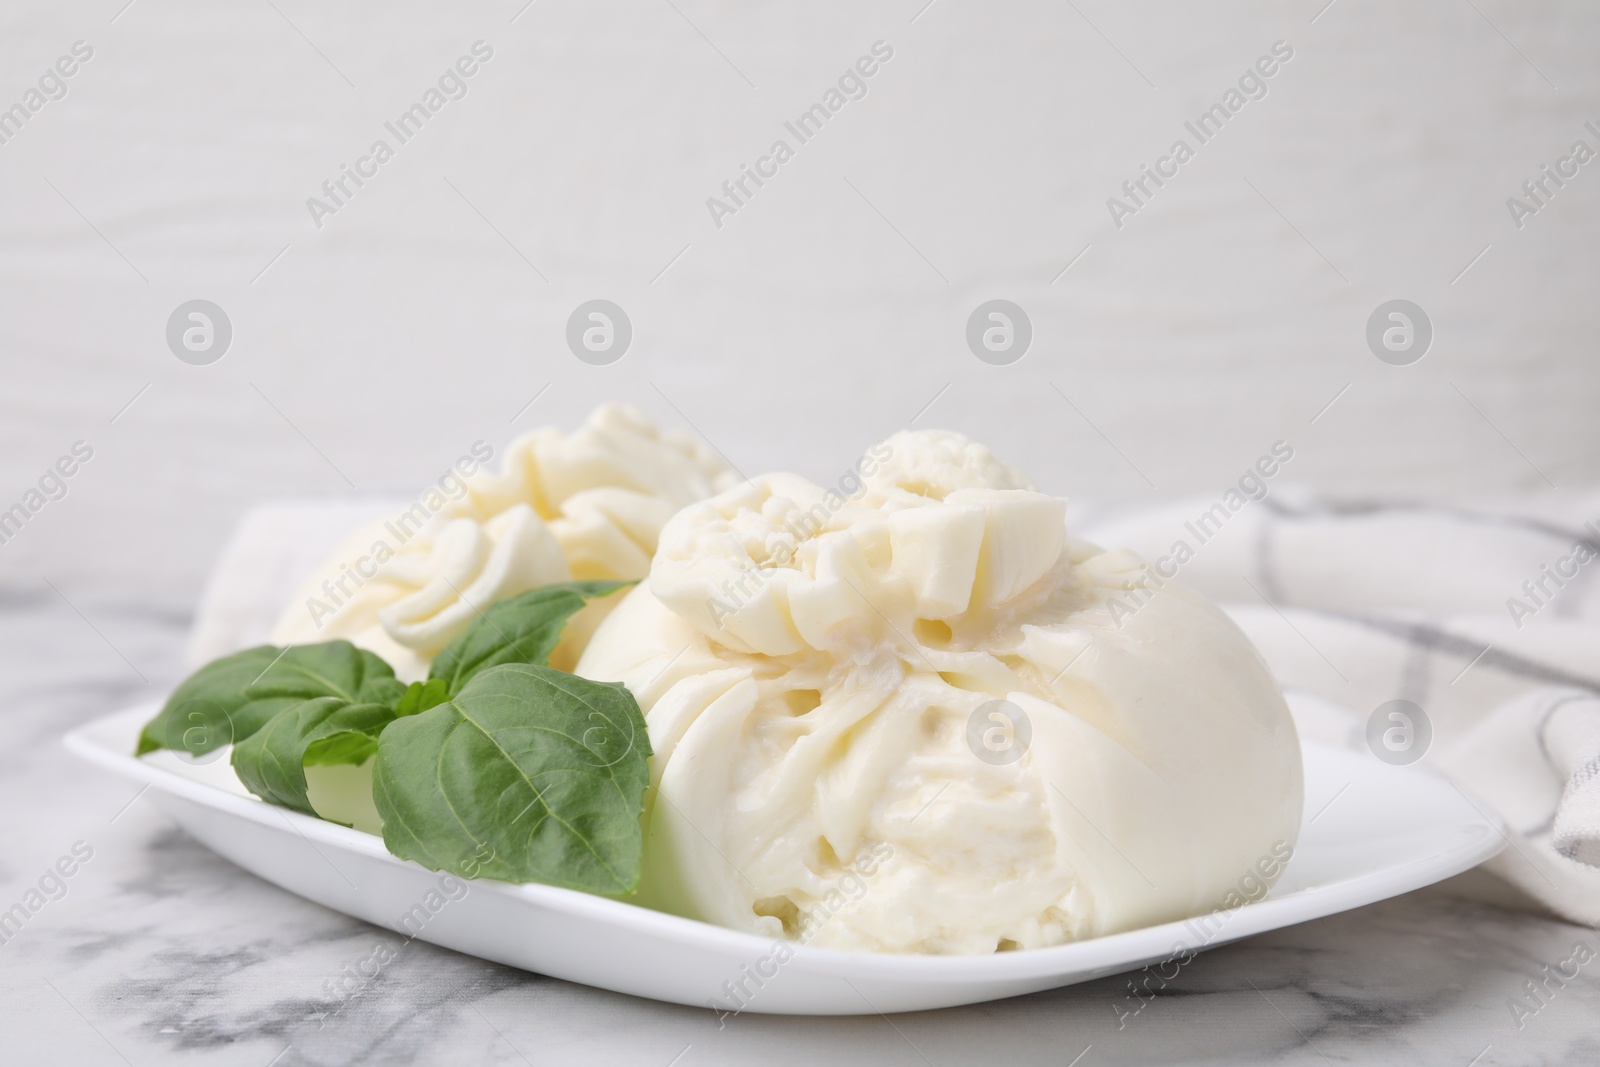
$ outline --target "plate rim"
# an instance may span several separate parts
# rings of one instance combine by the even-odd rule
[[[1024,982],[1124,965],[1131,971],[1142,961],[1182,947],[1195,952],[1382,901],[1430,885],[1479,865],[1508,846],[1503,821],[1452,781],[1427,768],[1413,768],[1461,793],[1477,815],[1479,833],[1448,849],[1385,870],[1301,889],[1286,897],[1270,897],[1229,910],[1225,929],[1197,943],[1187,924],[1214,912],[1043,948],[976,955],[893,953],[822,948],[786,941],[794,955],[785,967],[825,975],[847,973],[865,978],[909,982],[929,988],[958,984]],[[96,735],[141,721],[162,705],[152,699],[82,723],[62,736],[62,744],[78,758],[167,794],[274,829],[274,817],[302,835],[383,863],[433,875],[440,873],[390,854],[380,837],[210,785],[106,746]],[[708,950],[754,957],[770,952],[777,940],[559,886],[475,879],[473,887],[547,909],[625,928],[629,932]],[[1301,738],[1302,749],[1316,749],[1340,759],[1361,759],[1351,750]],[[1307,901],[1330,897],[1331,906],[1306,912]],[[1426,864],[1426,874],[1406,873]]]

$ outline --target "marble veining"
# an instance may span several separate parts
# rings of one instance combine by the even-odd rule
[[[58,740],[72,726],[158,692],[178,679],[186,620],[125,605],[66,604],[46,598],[7,599],[0,604],[0,640],[12,686],[4,711],[13,743],[0,750],[0,908],[20,898],[58,857],[82,841],[94,854],[0,951],[0,991],[10,1023],[0,1049],[5,1064],[333,1065],[619,1063],[681,1067],[751,1063],[963,1064],[992,1061],[998,1049],[1014,1064],[1250,1063],[1543,1064],[1600,1062],[1600,957],[1532,998],[1524,983],[1544,978],[1582,942],[1600,952],[1600,933],[1487,902],[1480,875],[1203,953],[1165,982],[1131,974],[1002,1002],[887,1018],[730,1017],[581,987],[414,942],[299,899],[233,866],[179,831],[129,785],[72,758]],[[373,977],[360,976],[361,964],[388,953]]]

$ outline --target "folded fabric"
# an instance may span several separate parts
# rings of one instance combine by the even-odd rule
[[[316,571],[353,530],[379,517],[396,513],[406,502],[393,499],[340,500],[288,499],[260,503],[247,511],[233,531],[202,592],[186,655],[191,669],[238,650],[265,643],[292,595],[305,579]]]
[[[1600,702],[1590,693],[1575,692],[1562,695],[1546,709],[1541,708],[1541,736],[1544,750],[1558,770],[1568,775],[1564,790],[1552,820],[1551,831],[1552,845],[1563,855],[1582,864],[1600,867],[1600,754]]]
[[[1369,751],[1388,723],[1370,731],[1367,720],[1396,699],[1420,708],[1416,765],[1429,765],[1458,783],[1469,800],[1496,810],[1508,825],[1508,848],[1485,866],[1545,907],[1571,921],[1600,924],[1600,561],[1600,491],[1488,501],[1471,506],[1331,502],[1283,487],[1261,500],[1201,498],[1137,507],[1074,506],[1068,522],[1074,533],[1108,545],[1130,546],[1158,568],[1147,585],[1129,590],[1130,609],[1175,575],[1222,603],[1261,650],[1282,685],[1317,696],[1327,711],[1299,715],[1301,733],[1328,743]],[[207,585],[191,641],[192,664],[265,641],[289,594],[355,526],[393,510],[396,501],[277,501],[257,506],[243,517]]]

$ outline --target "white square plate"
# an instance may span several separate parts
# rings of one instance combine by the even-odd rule
[[[614,991],[688,1005],[733,1007],[724,983],[741,984],[745,1011],[784,1014],[856,1014],[923,1010],[999,999],[1094,979],[1169,958],[1180,945],[1189,952],[1361,906],[1433,883],[1481,863],[1503,847],[1503,830],[1452,784],[1419,766],[1391,767],[1369,756],[1309,743],[1304,746],[1307,821],[1286,872],[1265,899],[1222,913],[1049,948],[981,956],[928,956],[855,953],[796,946],[786,961],[762,938],[596,896],[544,885],[446,881],[452,892],[442,891],[440,874],[390,855],[378,837],[261,802],[243,791],[225,758],[202,765],[160,764],[132,756],[139,730],[160,707],[151,703],[102,718],[66,735],[68,749],[94,763],[149,786],[151,800],[201,842],[251,873],[324,906],[432,943],[512,966]]]

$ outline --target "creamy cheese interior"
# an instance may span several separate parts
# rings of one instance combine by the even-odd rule
[[[1068,537],[1062,500],[1045,495],[983,448],[953,433],[907,432],[876,446],[834,490],[793,475],[772,473],[685,508],[664,525],[650,575],[599,627],[575,668],[582,676],[626,683],[646,713],[654,753],[642,904],[736,928],[830,947],[900,952],[979,953],[1050,945],[1198,914],[1277,863],[1296,840],[1303,796],[1298,740],[1282,696],[1251,644],[1216,606],[1174,581],[1129,594],[1145,573],[1141,559]]]

